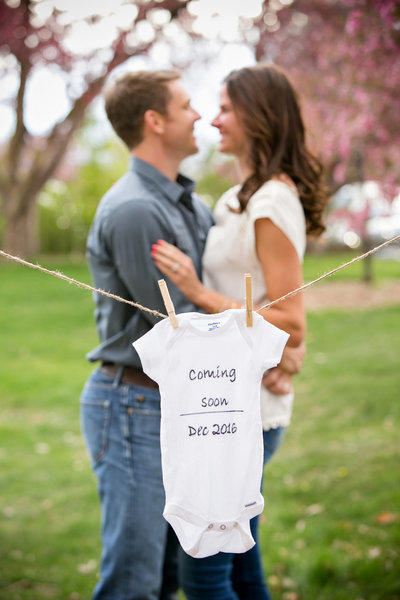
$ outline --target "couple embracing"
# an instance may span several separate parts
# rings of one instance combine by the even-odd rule
[[[297,94],[285,73],[275,66],[262,64],[230,72],[221,86],[219,112],[212,123],[220,132],[219,150],[237,158],[241,182],[223,194],[213,213],[193,192],[195,183],[178,172],[182,160],[198,150],[193,128],[199,117],[175,70],[126,73],[105,88],[105,107],[110,123],[131,152],[130,169],[101,199],[87,241],[87,255],[95,287],[104,289],[153,309],[164,310],[157,281],[165,275],[176,312],[222,313],[241,306],[244,272],[252,273],[255,309],[302,285],[302,263],[307,235],[319,235],[323,230],[322,215],[325,204],[320,161],[308,150]],[[81,416],[83,432],[98,485],[102,514],[102,551],[100,579],[94,592],[93,600],[177,600],[180,586],[189,600],[269,600],[257,538],[258,516],[249,521],[255,546],[243,553],[220,552],[204,558],[192,558],[181,549],[174,532],[162,515],[165,502],[161,468],[160,437],[160,395],[157,383],[143,372],[141,361],[132,344],[152,329],[158,318],[99,294],[95,298],[95,319],[101,344],[87,355],[90,361],[100,363],[87,382],[81,395]],[[265,464],[276,451],[290,422],[293,399],[292,376],[300,370],[304,354],[305,314],[301,293],[259,313],[267,321],[290,335],[281,363],[264,374],[260,395]]]

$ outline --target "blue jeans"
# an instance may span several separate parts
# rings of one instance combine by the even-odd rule
[[[81,423],[93,470],[97,478],[102,512],[101,534],[102,538],[101,578],[94,591],[93,600],[172,600],[177,598],[177,564],[178,544],[175,536],[162,516],[165,500],[161,470],[160,437],[160,399],[158,390],[120,383],[118,377],[114,380],[98,369],[90,377],[81,395]]]
[[[250,522],[251,531],[256,544],[248,551],[242,554],[219,553],[213,556],[201,559],[195,559],[181,551],[179,564],[180,568],[180,577],[181,583],[188,600],[271,600],[262,569],[261,556],[257,542],[258,532],[258,517],[254,517]],[[264,439],[264,465],[269,461],[283,440],[285,428],[281,427],[262,432]]]

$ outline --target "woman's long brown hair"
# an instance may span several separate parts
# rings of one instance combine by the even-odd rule
[[[322,164],[306,146],[304,126],[297,95],[286,74],[274,65],[259,64],[233,71],[225,79],[226,88],[234,110],[243,126],[248,143],[249,163],[254,171],[244,182],[239,192],[240,212],[244,211],[250,198],[266,181],[284,175],[289,176],[296,186],[305,214],[307,233],[317,236],[325,230],[322,219],[327,200],[322,181]]]

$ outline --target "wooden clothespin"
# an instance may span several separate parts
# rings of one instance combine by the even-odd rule
[[[253,310],[252,287],[252,281],[251,274],[247,273],[245,276],[245,293],[246,315],[246,323],[247,327],[253,327]]]
[[[158,282],[165,306],[173,328],[178,328],[178,323],[174,307],[168,290],[167,285],[164,279],[160,279]]]

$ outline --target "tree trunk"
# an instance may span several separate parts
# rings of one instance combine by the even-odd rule
[[[372,249],[373,245],[368,233],[367,224],[371,214],[371,206],[368,197],[365,197],[364,187],[363,186],[365,181],[364,172],[364,153],[362,148],[358,148],[353,152],[354,160],[354,167],[357,181],[360,182],[362,192],[364,196],[364,200],[365,204],[363,221],[361,230],[362,252],[365,253]],[[362,281],[368,284],[371,284],[373,280],[373,270],[372,255],[368,255],[363,261],[363,268]]]
[[[363,259],[363,272],[362,279],[364,283],[371,284],[373,281],[373,270],[372,255],[368,255],[367,257]],[[362,252],[365,253],[372,249],[373,245],[368,238],[363,240],[362,247]]]
[[[36,198],[33,195],[26,204],[23,210],[13,215],[8,215],[6,210],[4,216],[4,222],[3,249],[9,253],[24,258],[32,258],[39,250],[39,244],[37,226],[37,212],[35,202]]]

